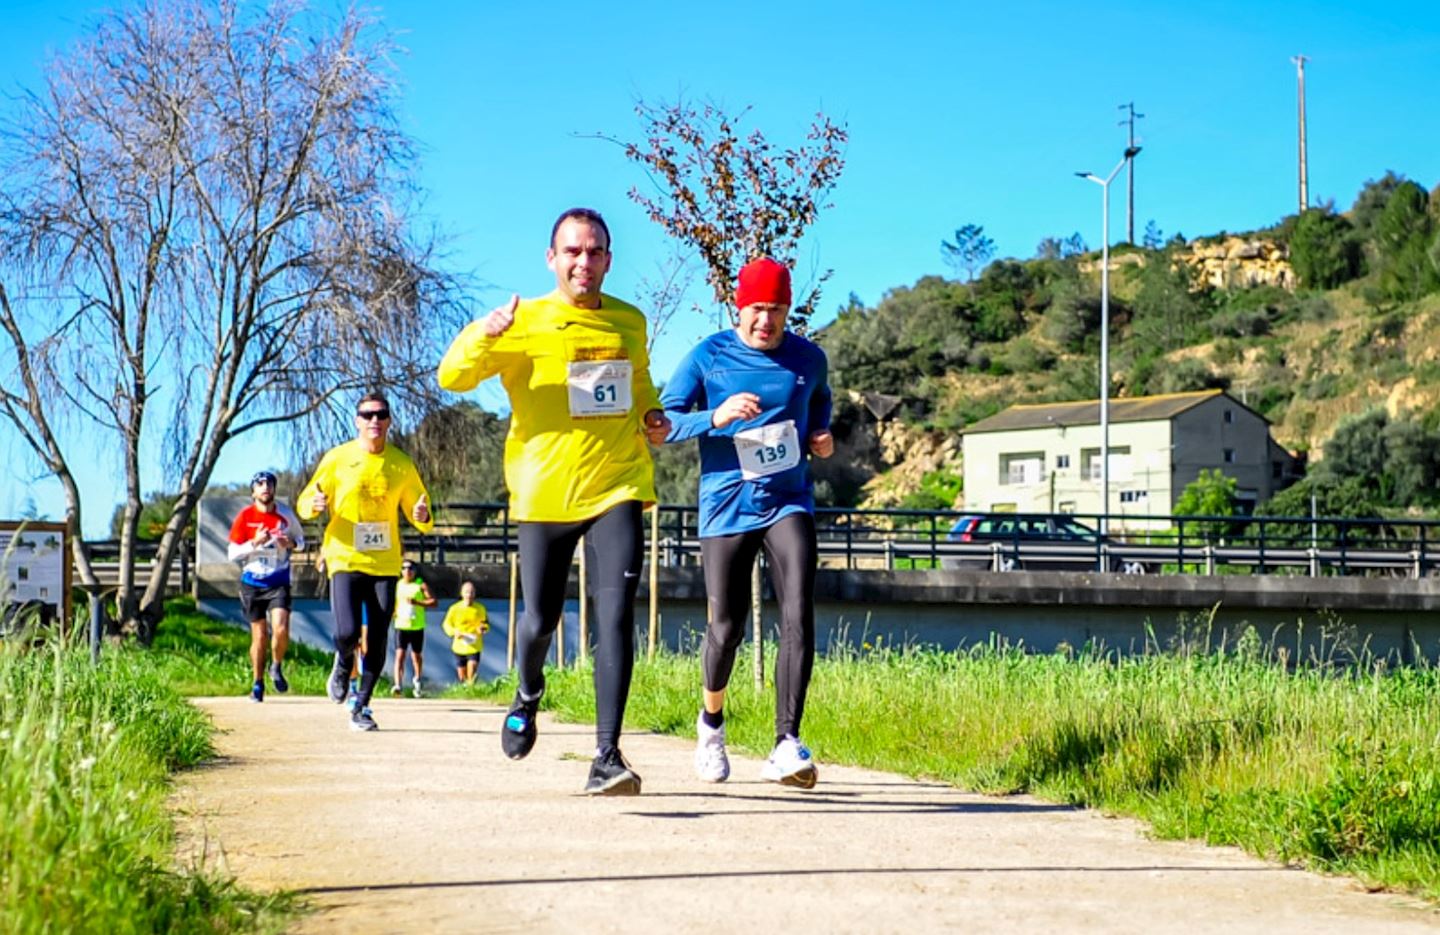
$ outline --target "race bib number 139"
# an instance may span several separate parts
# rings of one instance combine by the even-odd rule
[[[801,455],[797,430],[793,419],[782,422],[757,427],[737,432],[734,437],[738,458],[744,479],[754,479],[782,472],[799,465]]]
[[[600,361],[575,361],[568,364],[569,409],[572,417],[583,418],[622,416],[631,411],[632,364],[626,360],[604,360]]]

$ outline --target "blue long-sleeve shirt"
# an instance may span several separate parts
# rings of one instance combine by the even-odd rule
[[[734,534],[768,526],[794,511],[814,512],[813,484],[808,467],[808,435],[829,428],[831,408],[827,357],[817,345],[788,331],[775,351],[759,351],[744,344],[733,329],[706,338],[683,359],[661,395],[661,403],[673,425],[667,443],[698,438],[702,472],[699,487],[700,534],[701,538]],[[744,391],[758,395],[762,412],[755,419],[738,421],[719,429],[712,427],[713,411],[733,394]]]

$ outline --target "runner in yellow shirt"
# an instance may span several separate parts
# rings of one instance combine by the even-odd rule
[[[460,589],[460,600],[450,606],[442,623],[443,632],[453,639],[452,646],[458,678],[462,684],[474,684],[479,661],[483,651],[483,636],[489,629],[487,609],[476,601],[476,584],[468,579],[462,582]]]
[[[409,558],[402,560],[400,581],[396,584],[396,604],[394,622],[396,642],[392,695],[402,695],[404,657],[409,652],[413,674],[412,694],[416,698],[422,697],[423,658],[426,623],[426,609],[438,603],[419,574],[418,566]]]
[[[509,397],[512,413],[505,449],[505,472],[513,516],[518,520],[523,616],[515,634],[520,684],[501,731],[502,749],[513,760],[527,756],[536,741],[535,716],[544,686],[543,666],[555,629],[562,619],[565,589],[576,545],[584,536],[595,618],[596,753],[585,790],[589,794],[638,794],[642,782],[619,752],[618,743],[633,665],[635,597],[643,548],[641,508],[654,500],[653,467],[647,443],[661,445],[670,428],[649,375],[645,318],[639,310],[600,291],[612,258],[609,230],[597,211],[579,208],[564,212],[553,227],[547,262],[556,277],[556,291],[540,298],[521,301],[517,296],[464,329],[446,352],[438,373],[440,386],[459,393],[498,373]]]
[[[336,654],[327,689],[332,700],[342,705],[347,699],[347,681],[365,623],[368,637],[359,692],[352,704],[351,725],[355,730],[372,731],[378,729],[368,704],[384,668],[388,631],[395,607],[397,578],[401,567],[400,512],[422,533],[433,529],[427,492],[412,461],[403,451],[385,441],[392,421],[389,403],[383,394],[372,392],[361,398],[356,411],[357,440],[333,448],[324,455],[308,485],[296,500],[296,512],[305,520],[330,512],[320,548],[329,576]]]

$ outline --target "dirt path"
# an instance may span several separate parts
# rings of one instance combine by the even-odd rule
[[[1440,914],[1402,899],[1361,893],[1354,884],[1260,863],[1233,849],[1147,841],[1136,824],[1019,797],[987,798],[877,772],[822,765],[821,784],[808,793],[761,783],[758,761],[735,756],[731,781],[718,787],[697,782],[690,771],[691,741],[629,733],[622,746],[646,784],[639,798],[591,799],[579,795],[593,745],[592,728],[541,719],[539,744],[525,762],[505,761],[496,738],[502,711],[492,706],[441,700],[379,702],[377,734],[351,733],[341,709],[321,699],[273,698],[258,706],[240,698],[199,699],[220,728],[221,761],[183,776],[175,795],[186,851],[222,853],[229,869],[250,887],[302,890],[319,909],[298,926],[306,932],[918,932],[941,931],[1350,933],[1440,931]]]

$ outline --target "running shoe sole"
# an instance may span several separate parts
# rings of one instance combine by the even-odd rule
[[[814,765],[808,765],[795,772],[780,776],[762,775],[762,778],[790,787],[808,790],[814,788],[818,781],[818,771]]]

